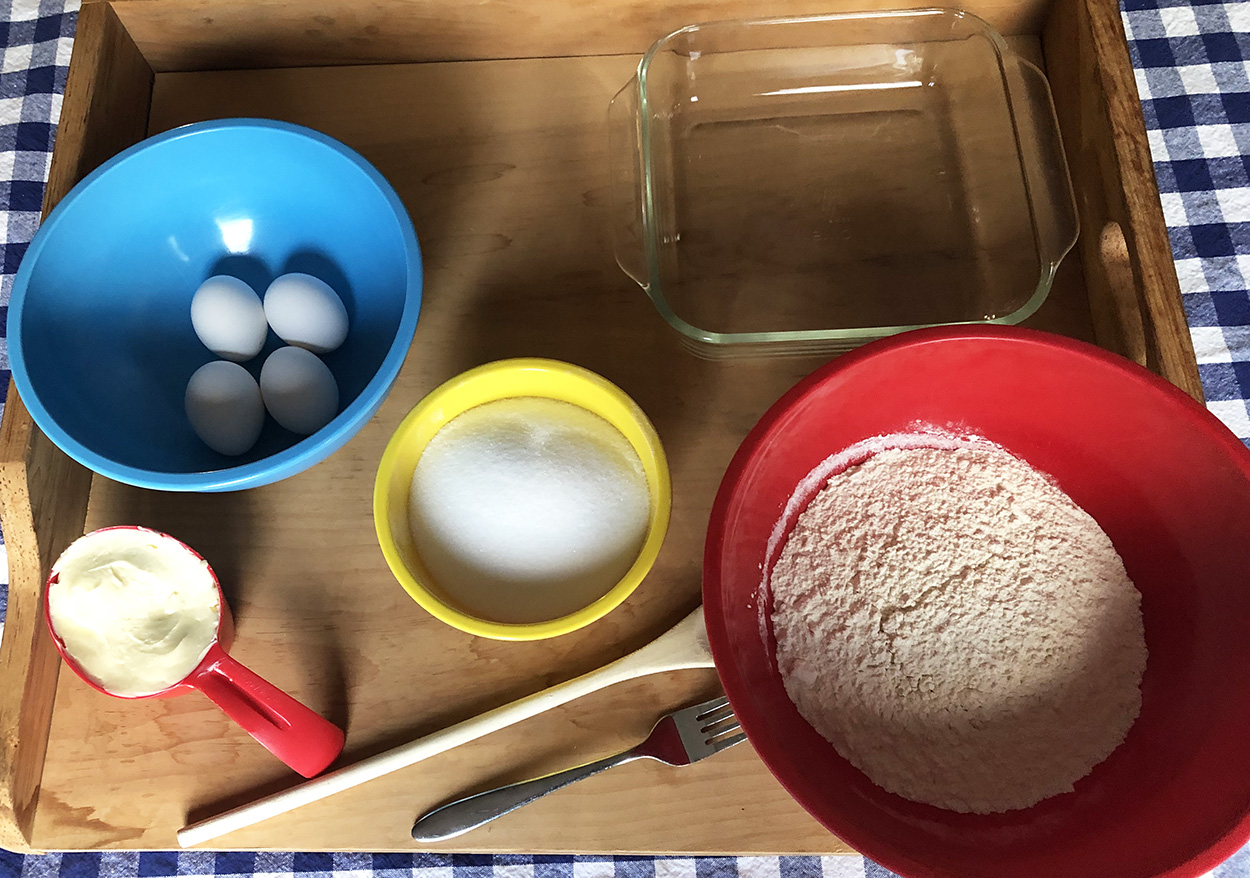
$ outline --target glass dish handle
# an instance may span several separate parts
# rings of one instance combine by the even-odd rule
[[[610,237],[616,261],[623,271],[645,289],[648,285],[643,239],[643,193],[638,106],[638,82],[634,77],[610,101],[608,114],[610,182]]]
[[[1039,257],[1049,265],[1051,274],[1076,242],[1079,229],[1077,209],[1059,127],[1048,80],[1039,68],[1019,56],[1007,57],[1007,80],[1011,95],[1021,162],[1038,239]]]

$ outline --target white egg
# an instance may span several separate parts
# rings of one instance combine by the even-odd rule
[[[221,454],[235,456],[243,454],[252,448],[261,434],[265,413],[261,391],[256,381],[246,369],[236,363],[219,360],[205,364],[192,375],[187,385],[184,402],[186,414],[197,436],[208,446]]]
[[[268,329],[265,312],[260,298],[246,282],[232,276],[219,275],[208,278],[199,286],[191,301],[191,321],[196,334],[209,350],[221,357],[237,362],[245,361],[257,356],[264,344]]]
[[[265,293],[263,307],[269,324],[277,335],[289,344],[318,353],[327,353],[339,347],[348,335],[348,319],[344,304],[332,288],[318,278],[302,273],[289,273],[279,277],[272,282]]]
[[[278,349],[268,356],[260,372],[260,389],[266,408],[280,425],[294,433],[311,434],[330,422],[338,412],[339,394],[337,385],[329,368],[314,354],[302,348],[291,346]]]

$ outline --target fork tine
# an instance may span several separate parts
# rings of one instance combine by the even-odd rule
[[[727,705],[699,718],[700,726],[703,731],[706,731],[721,723],[734,720],[735,714]]]
[[[726,696],[720,696],[700,704],[694,705],[670,714],[681,740],[687,759],[691,762],[698,761],[746,738]]]
[[[713,753],[719,752],[746,740],[746,736],[743,732],[727,738],[723,738],[710,742],[709,746],[711,747]]]
[[[724,729],[726,723],[737,723],[737,719],[731,709],[722,717],[717,717],[699,726],[700,733],[709,734],[716,734],[720,732]]]
[[[701,730],[705,736],[709,741],[740,730],[741,726],[734,716],[730,716],[723,721],[710,727],[705,727]]]
[[[702,721],[707,715],[728,705],[728,700],[727,696],[721,696],[697,705],[694,709],[696,711],[695,718]]]

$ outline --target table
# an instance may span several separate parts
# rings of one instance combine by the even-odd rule
[[[1181,288],[1210,410],[1250,446],[1250,2],[1191,0],[1121,0]],[[760,878],[890,878],[894,873],[860,857],[673,858],[315,853],[109,852],[27,856],[0,851],[0,877],[131,878],[154,876],[293,875],[436,878]],[[78,0],[0,0],[0,254],[0,392],[8,387],[9,367],[3,324],[15,272],[37,225],[71,49]],[[1250,878],[1249,845],[1213,872],[1214,878]],[[0,581],[0,633],[8,585]],[[0,535],[0,563],[5,561]]]

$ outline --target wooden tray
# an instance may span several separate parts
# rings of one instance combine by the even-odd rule
[[[640,291],[614,266],[606,238],[606,105],[653,39],[694,20],[833,11],[878,0],[657,0],[372,2],[220,0],[87,0],[81,14],[45,207],[99,163],[144,136],[195,120],[240,115],[275,117],[315,127],[356,148],[390,179],[411,212],[426,258],[426,300],[412,352],[384,407],[350,444],[316,468],[273,486],[236,494],[193,496],[147,492],[93,477],[62,454],[35,428],[11,387],[0,436],[0,495],[12,580],[0,663],[0,845],[12,849],[171,848],[183,823],[290,785],[295,777],[200,696],[132,704],[99,696],[61,667],[39,618],[42,584],[51,561],[83,529],[130,522],[167,530],[197,547],[216,567],[238,618],[237,658],[348,729],[345,764],[605,663],[663,631],[697,604],[706,516],[725,465],[760,413],[820,360],[704,362],[687,355]],[[401,417],[425,392],[467,367],[509,355],[546,355],[585,365],[618,383],[651,415],[669,452],[675,489],[672,527],[655,571],[627,604],[584,632],[537,644],[499,643],[462,635],[423,613],[394,582],[375,543],[370,514],[371,483],[382,448]],[[1069,154],[1084,233],[1032,325],[1091,340],[1145,363],[1195,396],[1201,395],[1116,0],[973,0],[969,5],[1049,70]],[[728,853],[841,852],[848,850],[795,805],[745,745],[687,769],[635,763],[577,785],[436,850]],[[415,815],[448,796],[590,759],[641,739],[656,715],[717,689],[713,673],[685,671],[622,685],[430,761],[220,839],[223,849],[404,850]]]

